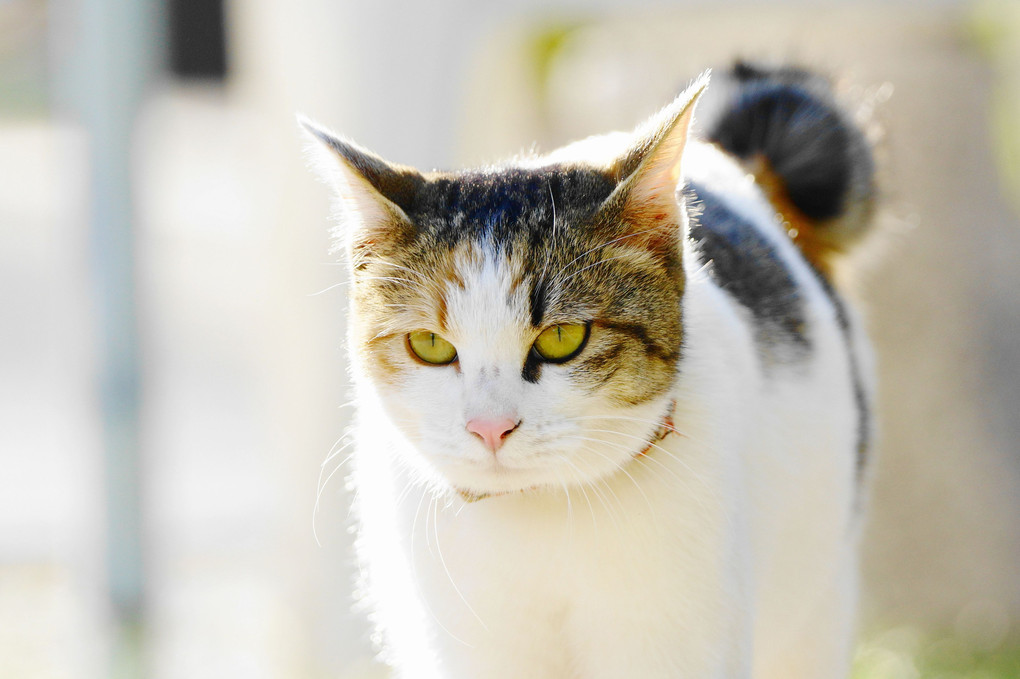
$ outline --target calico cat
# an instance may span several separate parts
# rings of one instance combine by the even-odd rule
[[[870,353],[854,314],[830,283],[830,265],[870,222],[876,194],[870,148],[820,77],[794,68],[767,69],[741,64],[718,82],[702,140],[689,133],[697,102],[709,85],[706,74],[637,131],[590,138],[545,155],[463,172],[424,172],[391,163],[309,122],[303,123],[318,143],[325,175],[339,195],[339,238],[348,255],[351,275],[349,341],[358,408],[353,466],[364,596],[371,605],[384,656],[400,677],[430,679],[678,679],[836,679],[848,675],[854,633],[859,516],[872,429]]]

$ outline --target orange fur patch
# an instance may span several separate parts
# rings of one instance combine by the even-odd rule
[[[790,238],[801,251],[806,259],[819,271],[828,277],[831,272],[829,257],[837,251],[836,247],[820,236],[817,224],[801,212],[793,203],[782,180],[772,168],[765,157],[758,155],[750,165],[750,170],[758,184],[775,210],[777,217]]]

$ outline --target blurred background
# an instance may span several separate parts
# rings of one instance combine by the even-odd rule
[[[834,73],[886,132],[881,152],[887,237],[864,253],[857,291],[879,352],[881,441],[864,544],[865,602],[856,677],[1020,678],[1020,102],[1020,3],[1005,0],[871,3],[508,0],[408,3],[319,0],[0,0],[0,676],[5,679],[379,677],[363,614],[353,611],[351,541],[340,454],[321,467],[350,420],[344,354],[344,268],[328,253],[329,193],[306,169],[294,114],[300,110],[395,161],[432,169],[493,160],[537,144],[542,149],[595,132],[629,128],[666,102],[698,71],[743,57],[788,60]]]

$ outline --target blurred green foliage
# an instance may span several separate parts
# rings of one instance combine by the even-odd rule
[[[530,59],[535,88],[544,103],[547,97],[551,70],[554,62],[559,56],[564,46],[573,38],[577,31],[589,24],[585,19],[576,18],[571,20],[546,21],[533,31],[527,51]]]
[[[1020,211],[1020,127],[1017,123],[1020,118],[1020,3],[1015,0],[980,0],[974,4],[968,25],[969,33],[973,42],[990,62],[996,79],[991,110],[994,152],[1006,191],[1016,208]]]
[[[981,649],[978,645],[966,642],[957,637],[923,638],[919,632],[904,628],[879,635],[861,644],[856,655],[852,679],[1020,679],[1020,647],[1013,646],[991,649]]]

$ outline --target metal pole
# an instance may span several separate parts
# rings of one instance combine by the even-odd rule
[[[157,72],[162,50],[157,0],[60,0],[52,10],[55,68],[55,98],[83,125],[88,141],[90,255],[98,324],[98,391],[105,445],[106,584],[117,625],[113,641],[110,677],[136,678],[145,675],[142,653],[145,591],[139,431],[140,387],[133,224],[132,131],[146,84]]]

